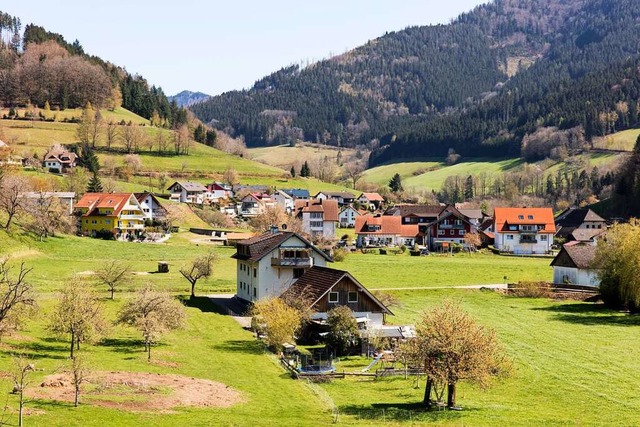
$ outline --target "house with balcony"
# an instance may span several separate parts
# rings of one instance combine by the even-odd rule
[[[321,236],[327,239],[335,239],[337,226],[338,226],[339,214],[338,202],[334,200],[320,199],[312,199],[308,200],[295,200],[295,214],[302,222],[302,227],[305,232],[314,236]]]
[[[307,303],[312,313],[311,320],[326,320],[330,310],[339,306],[346,306],[351,309],[355,318],[366,323],[366,328],[378,329],[384,325],[386,315],[393,313],[358,281],[348,272],[320,266],[312,266],[283,293],[288,300],[299,300]]]
[[[276,201],[269,195],[265,193],[249,193],[238,202],[236,211],[238,215],[247,218],[251,218],[264,213],[268,209],[277,207]]]
[[[401,224],[407,225],[408,224],[428,224],[437,220],[445,207],[444,205],[409,204],[398,204],[389,208],[384,212],[384,216],[397,216],[401,218]]]
[[[502,252],[525,255],[550,253],[556,231],[552,208],[495,208],[494,217],[494,246]]]
[[[155,195],[149,192],[144,192],[140,193],[134,193],[134,195],[138,201],[141,207],[146,221],[150,223],[164,221],[167,217],[167,211],[161,204],[158,199]]]
[[[371,211],[375,211],[381,208],[384,202],[384,198],[378,193],[374,192],[363,192],[357,199],[361,206],[366,209]]]
[[[285,212],[285,213],[290,214],[294,211],[295,205],[295,201],[293,197],[287,193],[281,190],[277,190],[272,196],[272,198],[275,202],[279,209]]]
[[[445,250],[450,249],[452,244],[466,244],[465,235],[478,232],[477,226],[470,221],[468,217],[461,212],[452,205],[447,205],[440,213],[437,219],[430,223],[426,224],[418,224],[419,232],[422,239],[418,242],[424,245],[432,251]]]
[[[205,194],[205,200],[211,203],[216,203],[222,199],[228,199],[232,198],[234,194],[231,186],[223,183],[217,182],[210,183],[206,187],[207,191]]]
[[[84,235],[95,236],[100,233],[111,233],[117,238],[125,239],[140,235],[144,230],[145,215],[137,198],[133,193],[86,193],[77,203],[75,209],[79,219],[80,230]]]
[[[207,189],[204,185],[194,182],[177,181],[167,188],[170,193],[170,200],[182,203],[202,204],[205,199],[205,194],[207,193]]]
[[[594,236],[599,234],[607,228],[606,220],[604,219],[588,208],[582,208],[570,207],[558,215],[555,219],[555,223],[557,231],[556,236],[562,238],[569,240],[571,234],[578,230],[577,235],[585,234],[590,236]]]
[[[379,246],[411,246],[415,243],[419,233],[418,224],[401,224],[401,217],[384,215],[382,216],[362,215],[356,218],[355,231],[357,236],[356,243],[356,247]]]
[[[278,297],[294,283],[309,269],[315,266],[324,267],[329,262],[333,262],[330,256],[316,247],[310,242],[296,233],[281,231],[274,227],[270,232],[237,242],[237,252],[231,257],[237,260],[237,297],[246,301],[255,301],[267,297]]]
[[[364,211],[362,212],[354,208],[353,205],[348,205],[341,208],[339,214],[339,226],[342,228],[354,228],[355,226],[356,218],[362,215]]]
[[[52,172],[59,173],[66,173],[77,165],[77,155],[67,150],[59,148],[55,148],[46,153],[43,160],[43,164],[44,168]]]

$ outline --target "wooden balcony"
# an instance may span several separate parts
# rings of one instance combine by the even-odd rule
[[[313,266],[313,258],[271,258],[271,266],[277,267],[300,268],[309,268]]]

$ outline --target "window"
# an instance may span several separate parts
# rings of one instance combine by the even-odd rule
[[[314,228],[322,228],[323,226],[323,222],[321,221],[311,221],[310,224],[311,227]]]
[[[458,219],[455,220],[455,225],[462,225],[462,220]]]
[[[541,241],[547,241],[548,237],[547,235],[541,235],[540,238]]]
[[[518,219],[520,220],[524,220],[524,216],[522,215],[518,215]]]
[[[310,218],[315,219],[321,219],[323,216],[324,215],[320,212],[313,212],[310,214]]]
[[[450,230],[450,235],[454,235],[455,234],[455,230]]]
[[[528,215],[528,219],[531,220],[535,219],[534,218],[533,215]]]
[[[339,299],[339,293],[337,292],[329,292],[328,302],[331,303],[338,303]]]
[[[461,229],[463,230],[459,230],[458,233],[460,236],[466,235],[465,234],[465,230]]]
[[[357,303],[358,301],[358,293],[356,292],[348,292],[348,303]]]
[[[445,233],[445,231],[443,230],[438,230],[438,235],[444,235]]]
[[[253,276],[254,278],[257,277],[257,268],[254,268],[253,271]]]
[[[513,240],[514,236],[513,238],[513,235],[506,235],[506,239],[509,240]]]
[[[601,229],[602,227],[602,225],[600,224],[598,224],[598,229]]]
[[[304,273],[304,269],[298,268],[297,268],[293,270],[293,278],[300,278]]]
[[[110,224],[110,220],[108,218],[106,221],[105,219],[105,224]]]
[[[257,295],[257,290],[254,286],[253,291],[253,296],[256,297]]]

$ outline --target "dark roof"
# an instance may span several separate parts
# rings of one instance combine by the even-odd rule
[[[593,241],[594,237],[596,237],[606,232],[606,228],[602,229],[588,229],[576,228],[567,236],[569,241],[589,242]]]
[[[590,265],[595,257],[597,247],[590,245],[577,244],[575,245],[564,245],[560,252],[554,259],[550,266],[568,267],[582,269],[591,269]]]
[[[310,242],[296,233],[292,232],[279,232],[268,232],[261,235],[237,242],[238,252],[231,257],[235,259],[251,261],[253,262],[258,261],[278,247],[291,237],[295,236],[325,258],[328,262],[333,262],[332,258],[322,251],[317,248]],[[240,254],[240,248],[246,248],[246,253]]]
[[[563,212],[555,218],[555,224],[564,227],[578,227],[582,224],[587,221],[598,222],[605,222],[605,220],[590,209],[588,208],[569,208]]]
[[[405,217],[412,215],[421,216],[421,215],[428,216],[433,216],[438,217],[445,208],[445,206],[439,205],[418,205],[400,204],[390,208],[385,211],[384,215],[389,215]]]
[[[344,191],[321,191],[316,194],[316,199],[318,194],[323,194],[330,198],[356,199],[355,198],[356,196],[352,193]]]
[[[194,182],[176,181],[168,187],[168,189],[172,188],[175,184],[177,184],[181,186],[184,190],[191,192],[196,191],[201,191],[206,193],[207,189],[203,184]]]
[[[306,199],[310,198],[310,194],[308,190],[304,189],[284,189],[280,190],[287,194],[294,198],[306,198]]]
[[[374,301],[382,310],[385,313],[394,314],[372,294],[348,272],[326,267],[313,266],[305,271],[305,273],[291,286],[286,290],[283,296],[298,298],[308,298],[312,302],[311,306],[315,305],[318,301],[345,277],[354,283]]]

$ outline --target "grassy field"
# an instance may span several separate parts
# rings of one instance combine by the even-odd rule
[[[499,340],[504,344],[514,367],[512,375],[484,392],[464,383],[458,391],[458,403],[465,408],[460,412],[421,412],[416,404],[422,399],[424,382],[420,382],[420,388],[414,388],[412,379],[395,378],[338,380],[322,386],[329,394],[342,415],[341,422],[346,425],[444,425],[448,426],[471,425],[475,426],[584,425],[638,425],[640,421],[640,398],[635,391],[640,375],[640,365],[635,354],[627,350],[640,344],[640,336],[632,331],[640,325],[640,319],[608,310],[593,304],[570,302],[557,302],[545,299],[518,299],[502,296],[493,292],[473,291],[434,290],[395,292],[402,302],[393,321],[413,322],[423,310],[448,298],[455,299],[481,323],[496,330]],[[368,361],[359,357],[342,362],[341,367],[353,370],[363,367]]]
[[[618,132],[608,136],[596,139],[594,143],[595,148],[615,150],[632,151],[635,144],[640,133],[640,129],[630,129],[624,131]]]
[[[124,121],[128,123],[148,125],[150,121],[130,111],[120,107],[118,107],[112,111],[104,109],[99,111],[106,122],[119,122]],[[47,118],[48,119],[54,119],[54,122],[62,122],[65,120],[80,120],[84,109],[78,108],[74,109],[58,110],[52,110]],[[27,109],[21,108],[14,109],[20,117],[23,117]],[[0,116],[8,115],[10,109],[4,108],[0,110]],[[44,109],[40,109],[40,112],[44,113]]]
[[[263,163],[282,168],[289,169],[292,164],[306,160],[311,164],[316,161],[324,161],[325,158],[336,163],[339,150],[337,147],[326,146],[314,144],[305,144],[292,147],[288,145],[283,145],[271,147],[254,148],[248,149],[249,157],[253,160]],[[343,160],[356,154],[354,149],[341,149]]]

